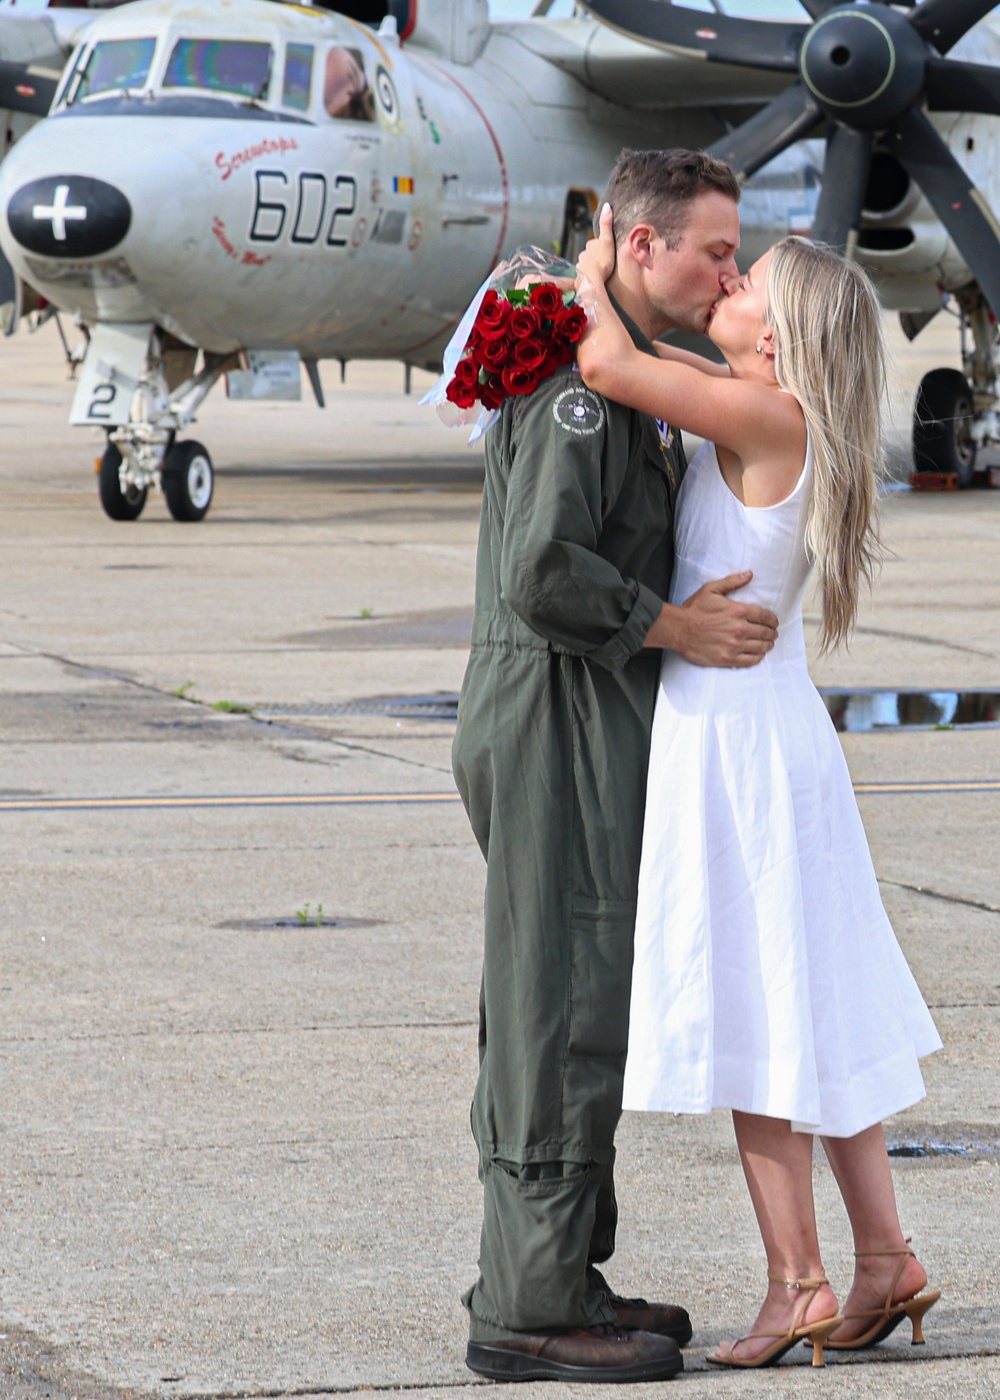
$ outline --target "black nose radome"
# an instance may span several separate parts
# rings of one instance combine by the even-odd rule
[[[18,189],[8,203],[7,220],[12,235],[27,251],[51,257],[76,259],[101,254],[115,247],[125,236],[130,226],[132,210],[128,200],[117,188],[101,180],[82,176],[56,175],[32,181]]]

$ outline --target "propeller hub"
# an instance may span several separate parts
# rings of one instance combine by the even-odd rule
[[[843,124],[854,128],[873,129],[887,125],[918,100],[923,88],[928,49],[906,17],[886,6],[851,6],[830,11],[812,26],[802,44],[799,59],[801,78],[827,114]]]

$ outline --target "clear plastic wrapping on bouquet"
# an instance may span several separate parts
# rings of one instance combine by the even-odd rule
[[[522,246],[496,267],[480,288],[463,316],[443,355],[443,375],[421,399],[420,404],[432,404],[447,427],[472,426],[469,443],[477,441],[500,415],[497,399],[528,391],[572,355],[572,346],[585,328],[586,318],[573,292],[576,275],[576,266],[535,246]],[[477,334],[477,320],[490,292],[505,301],[509,292],[526,304],[551,308],[542,315],[540,329],[525,329],[531,324],[522,317],[518,333],[524,329],[521,347],[516,347],[516,337],[511,337],[512,353],[520,355],[525,364],[491,372],[483,366],[470,366],[477,344],[482,345],[482,336]],[[457,371],[461,361],[466,360],[465,374],[470,380],[473,367],[488,379],[475,387],[487,400],[461,405],[449,397],[449,387],[454,391]],[[534,302],[528,302],[538,284],[554,285],[560,293],[561,307],[555,308],[555,294],[534,292]]]

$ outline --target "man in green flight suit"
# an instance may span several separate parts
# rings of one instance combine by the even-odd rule
[[[664,603],[671,575],[673,502],[686,464],[679,438],[666,426],[586,389],[574,364],[550,376],[530,395],[509,399],[486,439],[486,479],[478,550],[475,619],[453,754],[457,783],[487,865],[479,1077],[471,1114],[485,1196],[479,1279],[464,1299],[471,1318],[467,1365],[493,1379],[644,1380],[667,1378],[683,1368],[679,1348],[692,1334],[685,1310],[615,1296],[596,1267],[612,1254],[617,1215],[612,1174],[626,1051],[636,894],[649,744],[661,649],[670,647],[698,665],[752,666],[774,645],[776,618],[726,596],[749,580],[746,573],[705,585],[681,608]],[[607,284],[637,345],[655,354],[650,340],[672,328],[702,332],[736,265],[739,187],[729,167],[699,152],[623,152],[606,192],[615,214],[617,269]]]

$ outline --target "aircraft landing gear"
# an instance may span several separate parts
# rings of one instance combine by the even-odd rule
[[[998,383],[1000,356],[997,325],[978,286],[974,283],[951,294],[959,309],[962,371],[943,367],[929,372],[921,382],[916,399],[913,435],[915,464],[914,485],[968,488],[995,478],[996,468],[989,465],[1000,448],[1000,390]],[[930,479],[920,480],[920,473],[930,473]]]
[[[129,481],[122,481],[122,454],[116,445],[109,442],[101,460],[99,472],[99,491],[101,503],[106,513],[111,519],[121,521],[132,521],[138,518],[146,503],[148,492],[146,486],[140,487]]]
[[[174,443],[167,451],[161,471],[162,487],[170,513],[176,521],[198,521],[204,517],[212,501],[214,486],[214,473],[209,454],[202,444],[193,440]]]
[[[973,392],[966,377],[956,369],[941,368],[930,371],[922,380],[917,394],[913,430],[915,471],[957,476],[958,488],[965,489],[972,485],[975,468],[977,444],[973,436],[974,408]]]
[[[184,368],[167,383],[166,354],[148,353],[129,405],[128,420],[110,429],[99,475],[101,502],[107,514],[114,520],[136,520],[143,509],[150,487],[162,488],[171,516],[177,521],[198,522],[207,514],[213,498],[214,472],[209,454],[201,443],[191,440],[177,440],[177,433],[188,428],[197,408],[228,366],[235,364],[233,356],[205,354],[203,370],[194,374],[196,351],[187,346],[179,356]]]

